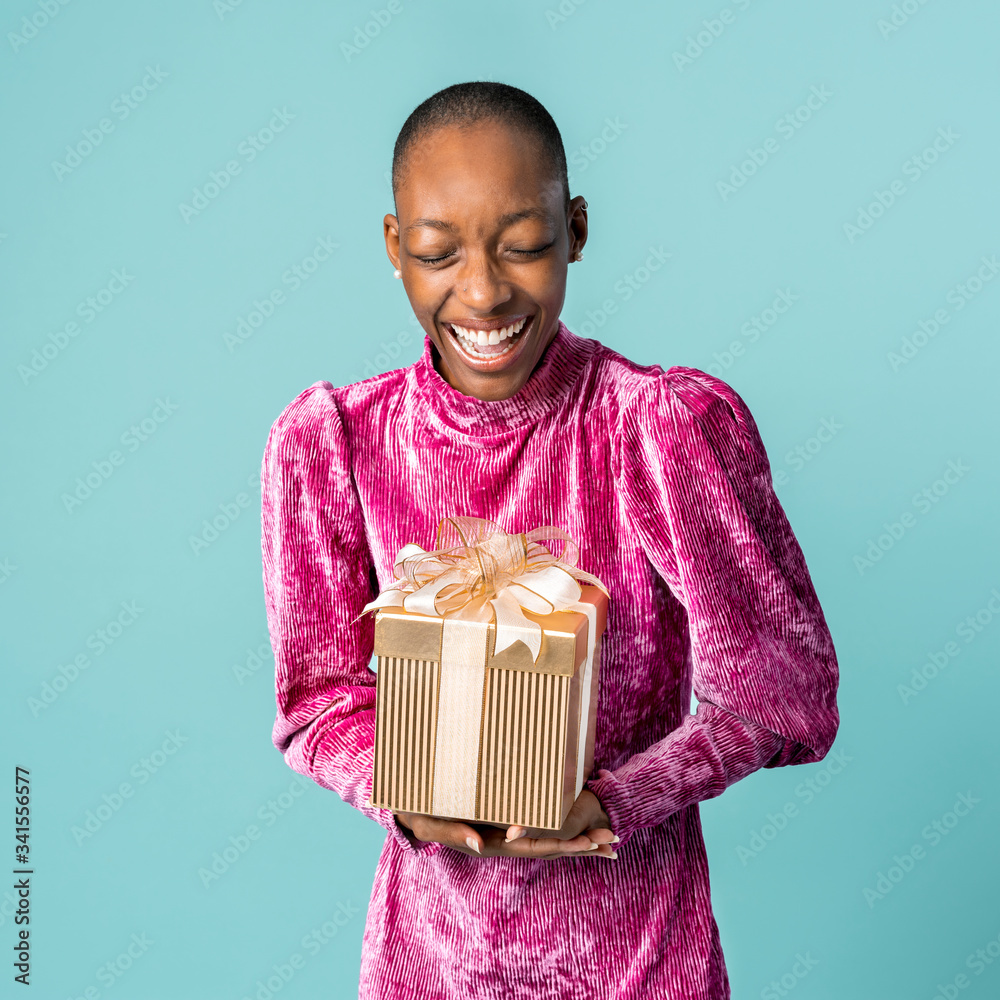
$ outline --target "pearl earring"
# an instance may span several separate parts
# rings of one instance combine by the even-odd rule
[[[401,270],[397,268],[398,269],[394,269],[393,274],[394,278],[398,278],[397,279],[401,278],[402,274]]]
[[[583,255],[582,252],[578,251],[575,254],[575,261],[579,261],[583,259]]]

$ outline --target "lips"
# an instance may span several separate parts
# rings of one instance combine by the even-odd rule
[[[467,320],[468,326],[459,321],[443,324],[464,362],[476,370],[489,371],[506,365],[517,354],[533,327],[534,314],[488,321]]]

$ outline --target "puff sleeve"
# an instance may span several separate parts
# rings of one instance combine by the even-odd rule
[[[836,702],[839,672],[833,643],[802,552],[773,488],[769,462],[754,419],[740,396],[728,384],[697,369],[676,366],[646,381],[628,400],[621,413],[617,476],[622,509],[644,552],[686,611],[693,691],[699,702],[697,710],[663,739],[630,758],[614,772],[600,768],[586,785],[600,800],[616,833],[623,838],[637,829],[657,825],[682,808],[717,795],[756,769],[821,761],[831,747],[840,722]]]
[[[420,842],[398,825],[392,810],[370,807],[374,746],[376,678],[368,668],[373,649],[373,616],[353,621],[373,595],[373,568],[360,502],[351,473],[349,443],[329,382],[317,382],[290,403],[271,427],[262,462],[262,561],[266,614],[275,664],[276,716],[271,737],[291,769],[336,792],[344,801],[387,829],[404,850],[434,855],[442,845]]]

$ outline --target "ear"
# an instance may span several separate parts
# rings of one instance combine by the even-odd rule
[[[384,237],[386,246],[387,254],[394,268],[399,268],[399,245],[400,237],[398,220],[395,215],[390,214],[386,214],[384,218]]]
[[[574,261],[574,256],[577,252],[582,250],[587,241],[588,235],[587,202],[583,196],[575,196],[570,202],[567,215],[567,227],[569,239],[568,253],[570,262]]]

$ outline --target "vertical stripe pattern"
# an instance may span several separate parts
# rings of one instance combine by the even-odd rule
[[[523,826],[557,829],[561,826],[563,805],[562,786],[566,765],[567,707],[571,678],[566,676],[491,668],[488,673],[482,773],[478,813],[483,822],[515,823],[510,817],[524,815]]]
[[[478,752],[469,755],[476,790],[469,810],[456,809],[452,812],[439,804],[449,801],[434,783],[435,771],[441,776],[451,765],[440,758],[435,748],[441,745],[438,722],[440,669],[438,662],[390,657],[378,657],[373,796],[375,804],[404,812],[419,812],[442,816],[467,815],[471,820],[558,829],[572,800],[564,800],[564,781],[567,765],[567,740],[578,738],[567,710],[572,677],[494,668],[479,673],[486,678],[485,692],[472,717],[482,729],[474,744]]]
[[[376,719],[374,735],[374,769],[372,799],[379,803],[391,803],[400,812],[431,812],[439,666],[436,662],[393,657],[378,657]]]

